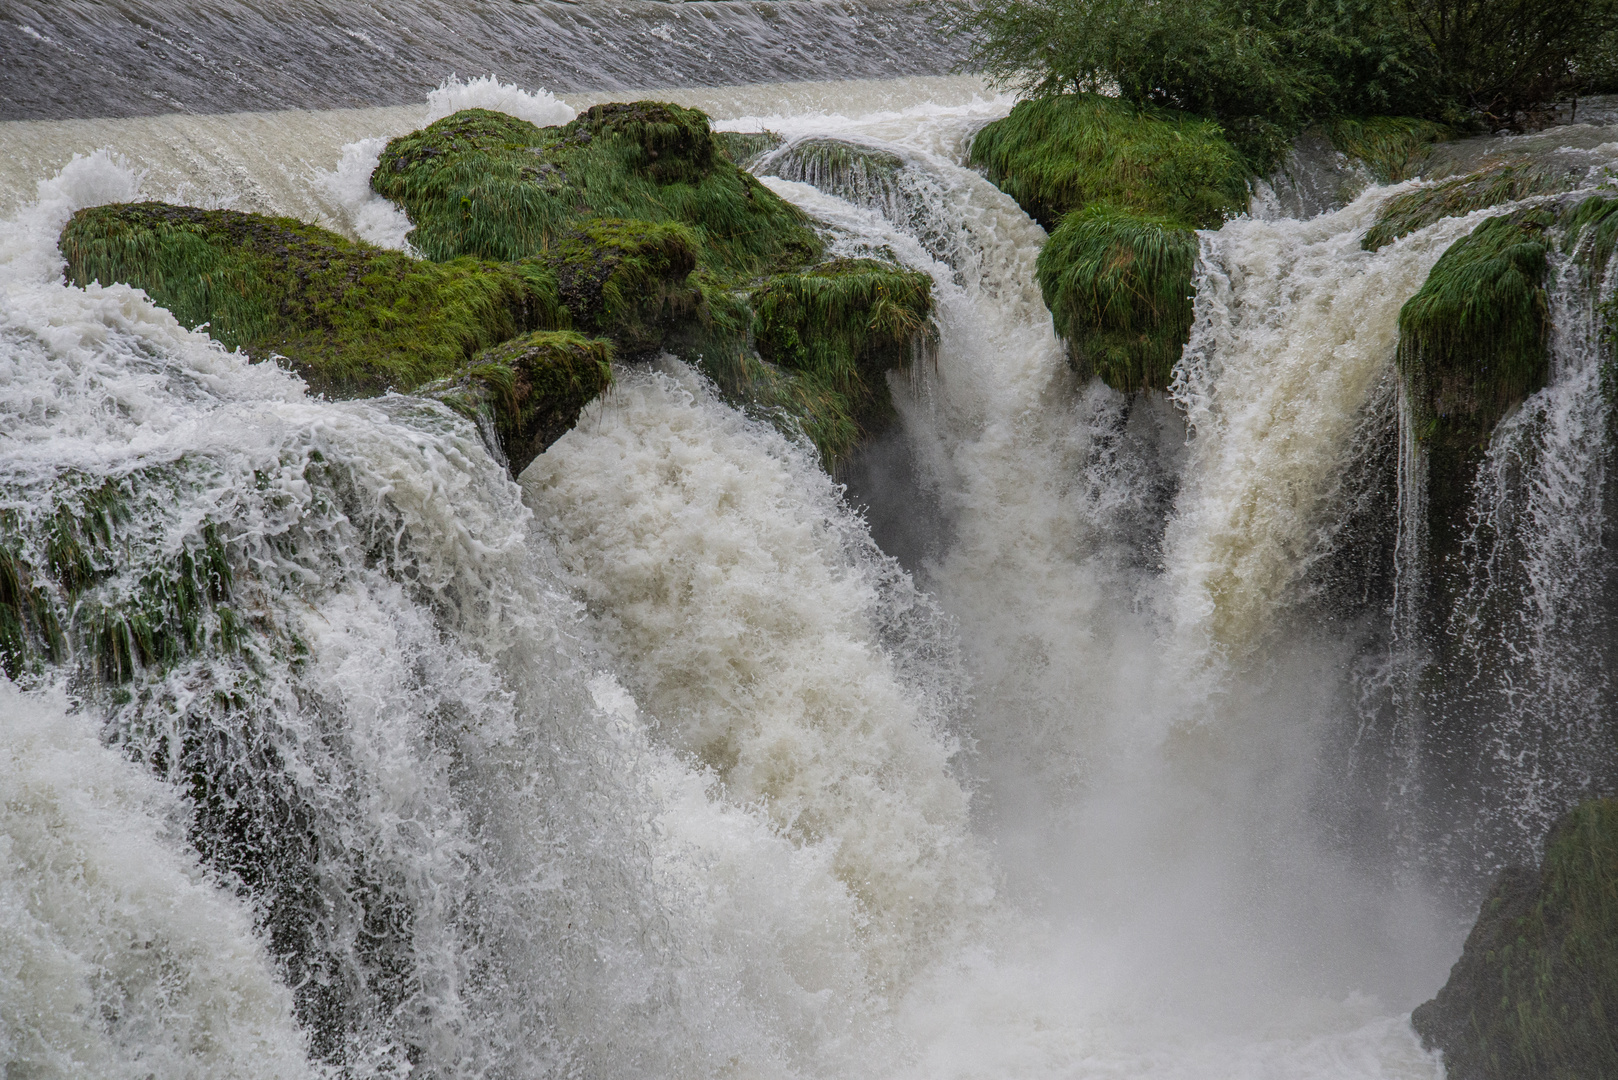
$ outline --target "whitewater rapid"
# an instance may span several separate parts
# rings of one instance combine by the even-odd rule
[[[324,402],[284,371],[224,352],[126,286],[65,287],[54,237],[73,208],[151,195],[317,217],[351,235],[402,248],[407,224],[363,184],[387,134],[472,103],[559,123],[584,102],[488,83],[451,85],[409,116],[286,115],[210,121],[216,148],[241,131],[272,132],[256,156],[166,146],[133,121],[108,151],[37,169],[0,234],[0,507],[23,554],[41,560],[50,522],[110,489],[122,502],[117,551],[90,599],[113,608],[209,535],[234,571],[227,603],[243,620],[246,644],[98,691],[79,656],[0,690],[0,838],[17,854],[0,883],[0,934],[40,960],[24,980],[0,978],[0,1050],[40,1075],[313,1076],[328,1062],[355,1076],[1435,1079],[1442,1068],[1410,1032],[1407,1011],[1437,989],[1465,931],[1455,912],[1365,853],[1337,825],[1325,749],[1360,720],[1349,670],[1361,643],[1319,615],[1320,581],[1360,503],[1354,463],[1398,433],[1392,363],[1398,308],[1473,219],[1445,221],[1371,254],[1357,246],[1388,188],[1309,221],[1240,219],[1202,236],[1196,325],[1172,395],[1131,399],[1073,375],[1033,279],[1043,229],[963,162],[973,132],[1012,104],[939,81],[910,80],[875,112],[825,86],[749,88],[720,124],[782,132],[788,144],[756,167],[767,185],[823,222],[834,253],[895,258],[934,276],[938,349],[891,383],[902,424],[836,481],[804,442],[728,404],[676,357],[620,370],[617,384],[514,483],[466,421],[414,397]],[[187,769],[216,770],[263,794],[252,825],[289,854],[263,878],[227,828],[211,838],[182,799]],[[798,142],[841,139],[902,162],[880,185],[794,168]],[[885,549],[884,491],[910,500],[904,564]],[[1546,407],[1574,445],[1588,426],[1551,394]]]

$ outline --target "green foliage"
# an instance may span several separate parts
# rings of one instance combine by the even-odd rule
[[[679,223],[692,229],[703,264],[719,272],[746,274],[764,273],[808,262],[818,254],[820,244],[802,214],[741,170],[719,149],[704,113],[665,103],[599,104],[565,126],[543,128],[502,114],[479,109],[465,110],[388,144],[372,177],[372,189],[402,206],[414,224],[411,242],[432,260],[468,255],[507,261],[542,254],[591,217]]]
[[[985,126],[973,141],[970,160],[987,168],[989,178],[1014,198],[1032,216],[1051,230],[1070,211],[1098,202],[1172,219],[1194,227],[1213,227],[1247,207],[1248,164],[1223,137],[1217,125],[1182,113],[1132,106],[1112,98],[1086,93],[1040,98],[1018,103],[1008,117]]]
[[[1430,153],[1432,144],[1455,137],[1451,126],[1429,120],[1394,116],[1360,117],[1338,117],[1326,122],[1325,131],[1333,146],[1341,152],[1364,163],[1380,183],[1397,183],[1417,175]]]
[[[1270,0],[1256,5],[1240,0],[977,0],[946,21],[974,36],[974,61],[995,79],[1044,96],[1079,91],[1117,92],[1125,101],[1175,108],[1216,120],[1261,172],[1280,162],[1290,138],[1309,124],[1342,116],[1403,115],[1432,120],[1514,127],[1535,126],[1549,103],[1587,86],[1612,84],[1618,67],[1618,5],[1609,0]]]
[[[539,331],[509,341],[479,355],[458,375],[420,390],[423,395],[435,397],[472,419],[487,417],[493,424],[513,476],[519,475],[535,457],[573,427],[581,410],[612,384],[612,348],[609,342],[570,331]]]
[[[1618,799],[1585,801],[1561,819],[1550,834],[1540,871],[1507,870],[1489,895],[1444,988],[1412,1014],[1412,1023],[1429,1048],[1443,1048],[1447,1075],[1457,1080],[1581,1080],[1618,1076]]]
[[[1398,362],[1408,388],[1414,420],[1422,437],[1474,443],[1484,442],[1498,420],[1517,403],[1544,384],[1548,367],[1548,307],[1543,281],[1547,267],[1546,229],[1555,222],[1555,212],[1544,207],[1484,220],[1472,233],[1453,244],[1434,266],[1422,288],[1400,310]]]
[[[1608,0],[1397,0],[1397,10],[1431,57],[1434,92],[1460,115],[1473,116],[1491,128],[1533,126],[1548,103],[1576,92],[1586,80],[1580,69],[1599,67],[1603,47],[1618,24],[1618,7]]]
[[[1279,162],[1291,137],[1312,121],[1341,113],[1429,113],[1424,77],[1425,58],[1419,43],[1382,0],[1277,0],[1257,6],[1233,0],[1160,0],[1150,4],[1129,0],[979,0],[954,21],[957,27],[974,35],[974,61],[994,78],[1044,96],[1074,92],[1116,92],[1125,102],[1173,108],[1218,121],[1259,172]]]
[[[1484,208],[1560,189],[1565,183],[1528,162],[1521,161],[1494,165],[1475,173],[1412,190],[1388,199],[1383,205],[1375,223],[1362,239],[1362,248],[1372,251],[1447,217],[1459,216]]]
[[[927,275],[869,259],[838,259],[802,273],[776,276],[752,293],[753,329],[760,356],[783,370],[787,377],[772,388],[773,405],[785,406],[799,418],[830,469],[861,438],[892,418],[892,404],[885,377],[888,369],[908,366],[919,347],[930,340],[931,280]]]
[[[1142,214],[1100,204],[1068,215],[1041,251],[1037,265],[1038,281],[1059,333],[1069,342],[1075,367],[1083,374],[1095,374],[1121,391],[1167,388],[1190,330],[1192,319],[1193,276],[1198,247],[1194,232],[1174,219]]]
[[[465,258],[437,265],[347,240],[320,228],[290,219],[152,203],[101,206],[76,213],[59,239],[71,284],[126,282],[141,288],[189,327],[207,324],[210,335],[259,359],[283,355],[316,391],[346,396],[374,393],[390,387],[407,389],[453,370],[480,350],[533,327],[553,326],[567,318],[559,305],[554,273],[539,264],[500,266]]]

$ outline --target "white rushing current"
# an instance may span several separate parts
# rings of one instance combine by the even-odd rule
[[[1460,940],[1438,906],[1358,865],[1317,826],[1312,804],[1321,734],[1342,712],[1344,644],[1295,627],[1310,567],[1332,551],[1344,473],[1363,430],[1385,415],[1398,309],[1470,220],[1446,221],[1371,254],[1358,245],[1388,188],[1311,221],[1241,219],[1203,237],[1196,326],[1171,399],[1131,399],[1073,377],[1033,278],[1043,230],[962,161],[973,130],[1010,107],[1005,99],[890,108],[801,106],[780,86],[770,107],[723,126],[782,131],[789,145],[762,164],[770,187],[824,222],[835,252],[886,254],[935,277],[937,353],[892,382],[904,446],[941,542],[909,572],[884,553],[807,446],[726,404],[678,359],[632,369],[514,483],[464,420],[409,396],[336,403],[311,398],[293,375],[224,352],[128,287],[65,287],[55,235],[75,207],[172,194],[106,153],[72,161],[0,233],[0,509],[33,528],[114,493],[116,551],[79,608],[139,596],[145,571],[221,550],[235,573],[225,603],[241,643],[109,694],[50,676],[0,688],[0,950],[32,966],[0,971],[0,1046],[20,1076],[291,1076],[337,1061],[353,1076],[1417,1079],[1442,1075],[1408,1027],[1408,1010],[1436,990]],[[205,875],[185,830],[187,769],[242,770],[304,861]],[[239,180],[262,209],[320,212],[351,234],[402,247],[405,224],[363,186],[381,139],[329,151],[335,173]],[[902,162],[883,184],[788,168],[797,139],[844,139]],[[445,88],[446,107],[483,103],[565,120],[570,105],[486,82]]]

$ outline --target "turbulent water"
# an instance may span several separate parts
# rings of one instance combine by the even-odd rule
[[[1358,246],[1388,187],[1313,218],[1244,218],[1202,235],[1195,328],[1171,394],[1130,398],[1073,376],[1032,276],[1044,231],[962,161],[973,131],[1010,107],[955,80],[891,84],[873,109],[870,84],[686,92],[732,128],[779,130],[788,142],[754,169],[823,224],[835,252],[895,257],[935,278],[937,352],[892,381],[901,421],[834,482],[805,443],[729,405],[676,357],[632,369],[514,483],[468,422],[407,395],[344,403],[311,398],[295,376],[223,351],[126,286],[65,287],[54,239],[72,209],[146,195],[318,217],[354,236],[403,247],[407,225],[363,183],[386,136],[476,102],[554,123],[583,103],[487,82],[445,85],[424,109],[212,118],[206,155],[139,120],[84,131],[118,150],[37,164],[0,235],[0,518],[24,564],[77,567],[69,619],[87,645],[0,687],[0,952],[0,1041],[11,1076],[877,1077],[1437,1078],[1406,1016],[1443,981],[1475,901],[1409,869],[1428,835],[1388,793],[1420,710],[1399,706],[1399,554],[1413,549],[1393,359],[1398,308],[1473,219],[1444,221],[1371,254]],[[1529,729],[1590,723],[1558,709],[1607,695],[1588,663],[1546,659],[1596,601],[1579,588],[1603,544],[1603,404],[1589,304],[1607,285],[1559,277],[1555,379],[1516,415],[1482,475],[1477,543],[1530,553],[1509,586],[1507,637],[1555,716],[1519,713],[1488,736],[1506,758]],[[1550,757],[1501,780],[1514,821],[1532,822],[1557,800]],[[13,158],[40,127],[0,129]]]

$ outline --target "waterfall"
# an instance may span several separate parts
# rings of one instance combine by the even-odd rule
[[[1476,478],[1458,610],[1448,626],[1428,620],[1425,462],[1393,363],[1399,310],[1446,248],[1495,210],[1441,221],[1371,253],[1359,241],[1396,187],[1371,187],[1342,208],[1303,219],[1242,217],[1200,234],[1194,326],[1171,392],[1126,395],[1075,375],[1034,280],[1044,230],[963,161],[973,133],[1012,105],[972,80],[915,78],[872,87],[792,84],[669,95],[714,110],[722,127],[783,136],[754,172],[818,223],[832,256],[892,258],[933,278],[937,345],[888,378],[898,420],[831,476],[782,418],[731,402],[676,356],[617,366],[616,384],[514,482],[470,422],[422,397],[323,401],[285,370],[224,351],[128,286],[65,286],[56,235],[75,208],[158,196],[302,215],[398,248],[409,224],[365,183],[386,137],[468,104],[560,120],[591,101],[483,80],[444,82],[426,107],[0,126],[17,151],[0,238],[0,589],[16,592],[20,622],[0,624],[0,952],[26,961],[0,970],[0,1051],[25,1076],[655,1077],[1257,1077],[1433,1080],[1443,1067],[1410,1032],[1407,1011],[1436,988],[1460,944],[1468,882],[1427,871],[1464,848],[1478,872],[1527,849],[1568,792],[1609,784],[1606,725],[1608,397],[1597,307],[1612,291],[1575,244],[1552,261],[1553,378],[1501,426]],[[740,23],[777,16],[691,3],[568,15]]]

